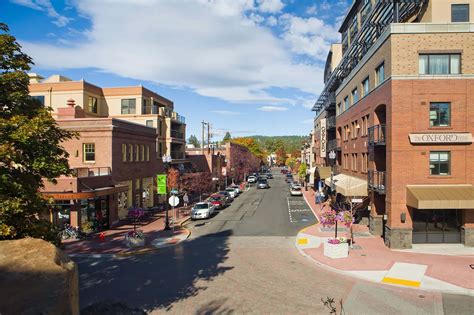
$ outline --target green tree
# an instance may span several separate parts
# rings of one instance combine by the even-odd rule
[[[195,148],[200,148],[201,146],[200,147],[200,142],[195,135],[190,135],[190,137],[188,139],[188,143],[194,145]]]
[[[75,134],[58,127],[51,115],[51,108],[46,108],[38,101],[31,98],[28,91],[29,79],[26,71],[30,70],[31,58],[21,51],[21,47],[10,33],[7,24],[0,23],[0,88],[0,235],[0,239],[16,239],[29,236],[44,239],[56,244],[60,242],[50,222],[42,218],[47,212],[47,202],[39,192],[43,186],[43,180],[54,182],[56,177],[69,174],[68,153],[61,147],[60,143],[74,137]]]
[[[231,140],[232,138],[230,133],[228,132],[227,131],[222,141],[223,142],[225,143]]]
[[[300,180],[305,180],[306,175],[307,171],[307,166],[305,162],[302,162],[299,166],[298,172],[298,176]]]
[[[296,163],[296,159],[292,157],[291,157],[287,159],[285,163],[285,165],[289,167],[289,168],[293,170],[294,167]]]

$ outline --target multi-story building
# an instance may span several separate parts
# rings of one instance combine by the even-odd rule
[[[64,106],[69,99],[73,99],[79,109],[78,114],[82,117],[90,117],[94,118],[105,117],[113,117],[151,127],[156,129],[156,142],[155,149],[157,159],[164,155],[170,155],[175,163],[185,163],[185,148],[186,130],[185,118],[174,111],[174,106],[173,102],[141,86],[101,88],[83,80],[77,81],[58,75],[54,75],[45,80],[37,74],[30,74],[30,95],[40,100],[44,104],[53,108],[55,117],[58,107]]]
[[[69,165],[74,171],[73,176],[63,176],[57,179],[57,184],[46,182],[43,192],[51,201],[51,211],[50,216],[53,223],[60,225],[66,222],[79,227],[101,221],[103,229],[126,217],[128,208],[133,206],[146,208],[155,206],[159,200],[156,194],[156,174],[164,172],[163,164],[157,157],[154,148],[156,141],[156,134],[154,129],[134,123],[114,118],[81,118],[82,110],[70,99],[66,108],[59,107],[55,112],[57,124],[62,128],[79,133],[78,137],[65,141],[62,145],[69,154]]]
[[[364,197],[370,208],[370,230],[374,234],[383,236],[386,245],[392,248],[410,248],[413,243],[462,243],[466,246],[474,246],[474,148],[472,142],[474,127],[474,107],[470,106],[474,99],[474,24],[470,22],[474,17],[474,0],[447,0],[439,1],[415,0],[409,1],[355,0],[343,21],[340,30],[342,37],[342,57],[338,66],[333,70],[315,107],[317,114],[326,109],[330,92],[335,91],[337,138],[342,144],[337,156],[337,164],[342,170],[332,182],[337,192],[348,197]]]

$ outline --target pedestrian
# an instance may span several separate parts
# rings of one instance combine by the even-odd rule
[[[321,202],[321,193],[318,189],[316,192],[316,204],[320,204]]]
[[[189,202],[189,198],[187,194],[187,193],[186,191],[183,197],[184,207],[187,207]]]

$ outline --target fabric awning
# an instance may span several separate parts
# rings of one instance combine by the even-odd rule
[[[42,192],[43,197],[48,198],[52,198],[56,200],[74,200],[94,198],[108,195],[116,193],[128,191],[128,186],[124,185],[118,185],[111,187],[107,187],[97,188],[97,189],[78,192]]]
[[[331,174],[331,167],[329,166],[325,166],[323,167],[319,167],[315,170],[319,173],[319,177],[322,179],[330,178]]]
[[[350,196],[352,197],[357,196],[368,196],[367,187],[367,181],[351,176],[343,174],[339,174],[334,176],[333,177],[334,183],[336,188],[336,192],[341,194],[347,197]],[[326,185],[331,186],[331,179],[326,177],[325,182]]]
[[[474,187],[471,185],[407,185],[407,205],[417,209],[474,209]]]

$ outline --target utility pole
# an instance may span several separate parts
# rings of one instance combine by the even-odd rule
[[[210,124],[208,121],[207,126],[207,136],[208,150],[209,155],[210,153],[210,149],[211,151],[210,146]]]
[[[202,153],[204,153],[204,147],[205,141],[204,143],[205,127],[206,124],[203,120],[202,123],[202,132],[201,145]]]

